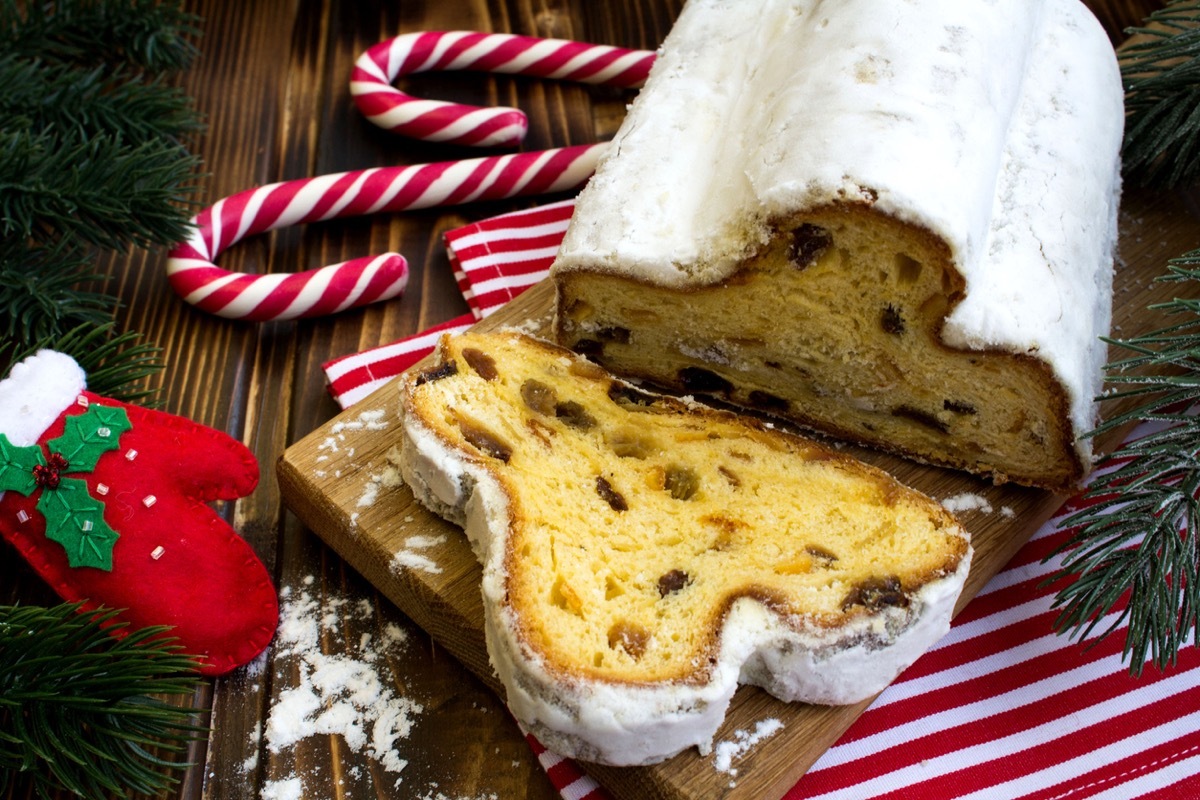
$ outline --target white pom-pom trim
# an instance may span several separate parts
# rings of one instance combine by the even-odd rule
[[[0,382],[0,433],[4,433],[12,444],[23,447],[34,444],[66,408],[75,403],[86,386],[86,375],[74,360],[65,354],[49,350],[43,350],[14,366],[7,378]]]

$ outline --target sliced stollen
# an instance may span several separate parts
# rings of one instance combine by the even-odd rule
[[[833,704],[855,703],[881,690],[945,632],[972,558],[968,535],[943,507],[881,471],[813,442],[745,417],[642,391],[570,351],[516,332],[448,336],[441,341],[435,366],[407,375],[401,384],[403,419],[401,474],[421,503],[464,528],[483,567],[482,589],[488,651],[515,716],[550,749],[579,759],[617,765],[653,764],[695,745],[706,753],[739,682],[758,685],[783,700]]]
[[[582,193],[552,272],[556,287],[556,340],[622,373],[686,392],[705,392],[847,438],[933,463],[1059,491],[1070,491],[1091,468],[1091,440],[1079,437],[1095,425],[1110,318],[1113,252],[1116,239],[1123,93],[1114,51],[1103,29],[1079,0],[999,0],[995,2],[838,0],[689,0],[596,174]]]

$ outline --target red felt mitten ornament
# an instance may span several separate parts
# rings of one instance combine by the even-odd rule
[[[215,500],[232,500],[250,494],[258,480],[258,463],[246,447],[224,434],[180,417],[103,398],[86,391],[84,373],[70,357],[53,351],[43,351],[15,366],[0,388],[0,532],[64,600],[83,603],[83,607],[125,609],[118,618],[130,625],[113,632],[167,624],[183,651],[202,659],[201,673],[219,675],[253,659],[269,644],[278,622],[277,596],[267,571],[250,547],[206,503]]]

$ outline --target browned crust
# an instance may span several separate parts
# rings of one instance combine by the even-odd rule
[[[1077,490],[1088,470],[1080,460],[1070,423],[1070,403],[1061,384],[1055,377],[1051,366],[1042,359],[998,347],[971,349],[954,347],[945,342],[943,335],[944,322],[965,297],[966,281],[951,259],[949,247],[942,238],[924,226],[901,220],[875,209],[872,202],[840,201],[810,209],[771,224],[770,228],[777,233],[795,226],[802,220],[826,217],[857,218],[869,217],[873,221],[903,229],[910,235],[918,237],[940,257],[941,265],[956,282],[948,296],[947,310],[933,333],[934,344],[946,353],[990,356],[1033,367],[1038,372],[1052,404],[1052,418],[1057,422],[1058,446],[1068,463],[1051,478],[1043,480],[1033,476],[1009,474],[995,470],[980,470],[958,459],[933,457],[913,452],[891,443],[864,437],[861,433],[819,421],[799,411],[785,413],[765,412],[795,422],[808,429],[925,463],[953,468],[990,478],[998,485],[1010,481],[1063,494],[1070,494]],[[628,283],[635,292],[637,287],[672,288],[611,270],[591,269],[556,263],[552,275],[555,291],[553,334],[560,343],[568,339],[563,329],[567,288],[573,276],[586,274],[603,275]],[[683,295],[715,286],[739,282],[739,275],[751,272],[762,251],[746,259],[730,276],[719,281],[674,289]],[[666,390],[685,392],[683,384],[647,374],[629,373],[626,377],[648,381]],[[721,375],[719,366],[712,370]],[[732,399],[733,405],[743,405]]]
[[[518,624],[516,634],[520,646],[540,655],[543,669],[557,679],[598,681],[634,686],[671,682],[683,685],[702,685],[710,681],[727,616],[737,600],[749,597],[774,613],[783,623],[799,633],[804,632],[798,623],[803,620],[809,630],[832,630],[869,611],[858,607],[846,613],[815,615],[798,608],[782,592],[755,582],[732,588],[718,599],[695,653],[701,664],[697,669],[650,678],[624,679],[587,668],[575,669],[554,662],[553,654],[540,647],[540,636],[534,635],[522,614],[515,614]],[[924,505],[929,517],[939,529],[961,527],[953,514],[923,494],[900,483],[887,472],[788,431],[769,427],[755,418],[703,406],[693,406],[671,396],[647,392],[670,411],[697,415],[721,424],[745,428],[764,436],[779,438],[809,459],[829,462],[883,488],[889,506],[905,498]],[[493,477],[507,499],[504,556],[506,603],[510,603],[509,580],[518,568],[518,556],[515,551],[516,531],[526,521],[516,508],[518,495],[504,469],[496,467],[494,460],[466,448],[442,434],[437,426],[422,420],[424,426],[448,449],[457,452]],[[929,583],[955,571],[970,549],[965,536],[953,537],[955,549],[941,566],[916,574],[902,588],[910,595]],[[545,351],[546,355],[591,363],[569,349],[543,339],[502,330],[489,335],[523,339]],[[402,388],[406,408],[422,411],[415,395],[418,379],[432,370],[405,375]],[[445,334],[439,341],[436,368],[448,362],[451,335]],[[581,379],[605,380],[645,391],[617,377],[597,370],[593,377],[580,374]]]

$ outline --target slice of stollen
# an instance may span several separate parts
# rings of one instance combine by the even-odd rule
[[[443,338],[435,366],[406,376],[401,385],[404,419],[402,474],[421,503],[464,528],[484,568],[483,591],[488,649],[514,715],[551,749],[580,759],[619,765],[654,763],[694,745],[706,752],[739,682],[757,684],[783,700],[835,704],[858,702],[881,690],[946,631],[972,557],[968,535],[944,508],[873,467],[756,420],[645,392],[564,349],[514,331]]]

